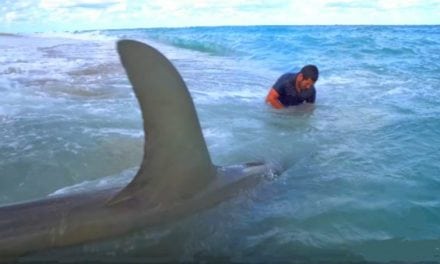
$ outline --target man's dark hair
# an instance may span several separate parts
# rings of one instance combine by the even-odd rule
[[[300,73],[302,73],[305,79],[311,79],[315,82],[318,80],[319,74],[318,68],[314,65],[306,65],[301,69]]]

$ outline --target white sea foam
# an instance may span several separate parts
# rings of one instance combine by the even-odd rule
[[[127,136],[134,138],[142,138],[144,137],[144,133],[143,130],[137,129],[126,129],[108,128],[102,128],[104,129],[100,129],[100,133],[105,134],[114,134],[118,135]]]
[[[95,31],[71,32],[53,32],[35,33],[34,36],[36,36],[44,38],[49,38],[70,39],[78,40],[93,41],[115,41],[116,39],[117,38],[113,37],[103,34],[101,31],[97,30]]]
[[[199,103],[208,103],[223,102],[226,100],[236,101],[251,102],[258,100],[263,100],[260,98],[264,98],[265,94],[262,90],[257,91],[249,88],[245,89],[238,89],[226,90],[222,89],[216,90],[193,90],[193,96],[195,100]]]
[[[111,128],[103,128],[97,129],[83,128],[82,130],[84,134],[91,136],[98,137],[113,135],[124,136],[132,138],[136,138],[136,139],[145,137],[144,136],[144,134],[143,130],[139,129],[131,129]]]
[[[88,181],[84,181],[80,183],[70,186],[64,187],[53,192],[48,195],[50,197],[69,194],[79,193],[83,192],[92,191],[99,188],[100,189],[122,187],[129,183],[129,182],[133,177],[137,168],[128,169],[121,172],[120,174],[103,177],[95,180]]]

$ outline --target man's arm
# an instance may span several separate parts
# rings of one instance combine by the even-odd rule
[[[279,96],[279,93],[273,88],[271,88],[266,98],[266,103],[270,104],[273,107],[277,109],[279,109],[284,108],[283,104],[278,100]]]

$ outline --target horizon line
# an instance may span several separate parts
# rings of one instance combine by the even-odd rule
[[[0,32],[0,35],[8,35],[12,34],[17,35],[29,34],[52,33],[72,33],[91,32],[96,31],[129,30],[152,29],[174,29],[197,28],[208,28],[245,27],[425,27],[440,26],[440,24],[257,24],[253,25],[203,25],[181,26],[158,26],[136,27],[105,28],[95,29],[83,29],[61,30],[53,30],[29,32],[14,32],[8,31]]]

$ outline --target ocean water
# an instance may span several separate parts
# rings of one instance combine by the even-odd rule
[[[440,261],[440,67],[440,26],[253,26],[249,27],[208,27],[152,29],[108,30],[55,34],[15,35],[0,33],[0,205],[62,193],[92,189],[108,184],[128,182],[137,170],[142,157],[143,135],[140,112],[115,50],[115,40],[129,37],[149,43],[169,57],[182,75],[193,97],[212,159],[216,165],[229,165],[258,160],[276,163],[285,168],[283,173],[213,208],[167,225],[147,229],[121,238],[38,254],[37,257],[70,260],[76,257],[103,260],[242,262],[335,262]],[[321,74],[317,84],[317,101],[314,107],[304,106],[278,111],[273,110],[263,103],[268,89],[284,71],[298,71],[304,64],[317,64]]]

